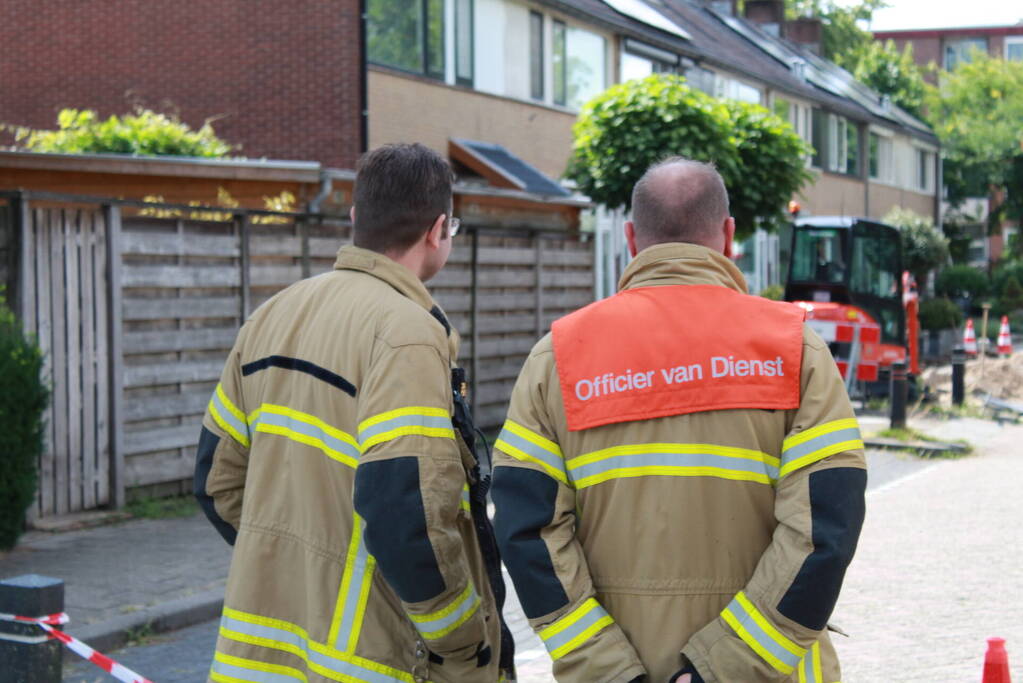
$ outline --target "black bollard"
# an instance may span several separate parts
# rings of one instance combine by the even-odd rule
[[[908,390],[907,367],[905,360],[892,363],[890,388],[891,398],[891,407],[890,428],[895,429],[904,429],[906,425],[906,406]]]
[[[61,683],[63,646],[59,641],[49,638],[45,630],[34,624],[0,620],[0,679],[0,683]],[[36,618],[64,612],[64,582],[58,579],[32,574],[0,580],[0,613]]]
[[[956,346],[953,351],[952,358],[952,403],[956,406],[962,406],[965,399],[965,365],[966,357],[964,348],[961,346]]]

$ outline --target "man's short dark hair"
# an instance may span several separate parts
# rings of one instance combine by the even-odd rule
[[[417,242],[440,215],[451,213],[453,174],[446,160],[433,150],[417,143],[385,145],[365,153],[358,162],[354,190],[355,220],[353,230],[353,243],[357,246],[382,253],[390,251],[404,252]]]
[[[701,244],[715,235],[729,215],[728,196],[723,180],[713,165],[675,156],[665,159],[650,167],[634,187],[632,198],[632,219],[638,239],[647,246],[667,242],[684,242]]]

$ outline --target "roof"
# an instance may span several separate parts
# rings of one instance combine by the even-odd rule
[[[493,186],[523,191],[547,197],[570,197],[571,193],[537,169],[513,154],[501,145],[465,139],[450,139],[449,144],[449,156],[468,167],[490,182]]]
[[[653,9],[679,27],[689,38],[683,38],[676,32],[669,32],[636,18],[639,13],[617,11],[616,6],[625,8],[621,0],[540,0],[543,4],[590,23],[655,46],[668,49],[699,64],[723,70],[795,97],[807,100],[854,120],[898,128],[909,134],[933,144],[939,141],[927,125],[895,106],[884,103],[879,94],[857,81],[845,70],[815,54],[805,47],[770,34],[743,18],[719,12],[696,0],[646,0],[647,9]],[[801,64],[805,78],[796,74],[797,64]]]

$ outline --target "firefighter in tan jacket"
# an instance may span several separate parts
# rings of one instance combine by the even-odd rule
[[[862,442],[840,375],[826,345],[804,325],[802,309],[748,295],[742,275],[729,259],[734,228],[723,183],[712,167],[674,158],[650,169],[637,186],[626,234],[634,259],[622,276],[618,294],[561,319],[533,349],[514,388],[508,419],[496,445],[494,488],[498,542],[525,611],[553,659],[555,676],[561,683],[838,682],[841,673],[826,627],[862,526],[866,475]]]
[[[494,682],[511,666],[511,640],[499,617],[504,595],[496,549],[485,513],[485,481],[465,439],[470,439],[462,397],[452,390],[451,368],[457,353],[458,338],[423,285],[446,261],[457,224],[451,214],[451,173],[444,159],[424,147],[399,145],[371,151],[359,164],[353,213],[355,244],[341,248],[333,271],[293,285],[261,306],[243,326],[205,415],[196,464],[196,494],[209,518],[235,547],[210,681],[342,681],[355,683]]]

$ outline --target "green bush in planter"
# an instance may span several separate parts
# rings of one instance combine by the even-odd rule
[[[962,314],[957,305],[947,298],[937,298],[924,301],[921,303],[918,314],[921,328],[925,330],[939,330],[957,328],[962,322]]]
[[[36,344],[25,336],[18,321],[0,292],[0,549],[12,548],[24,528],[25,512],[33,500],[37,479],[36,465],[43,446],[43,413],[48,403],[49,393],[40,376],[43,363],[42,353]]]
[[[955,265],[941,271],[936,278],[935,287],[936,294],[940,297],[947,297],[953,299],[962,299],[968,301],[972,309],[979,309],[983,299],[990,293],[990,283],[986,273],[970,266],[962,265]]]

